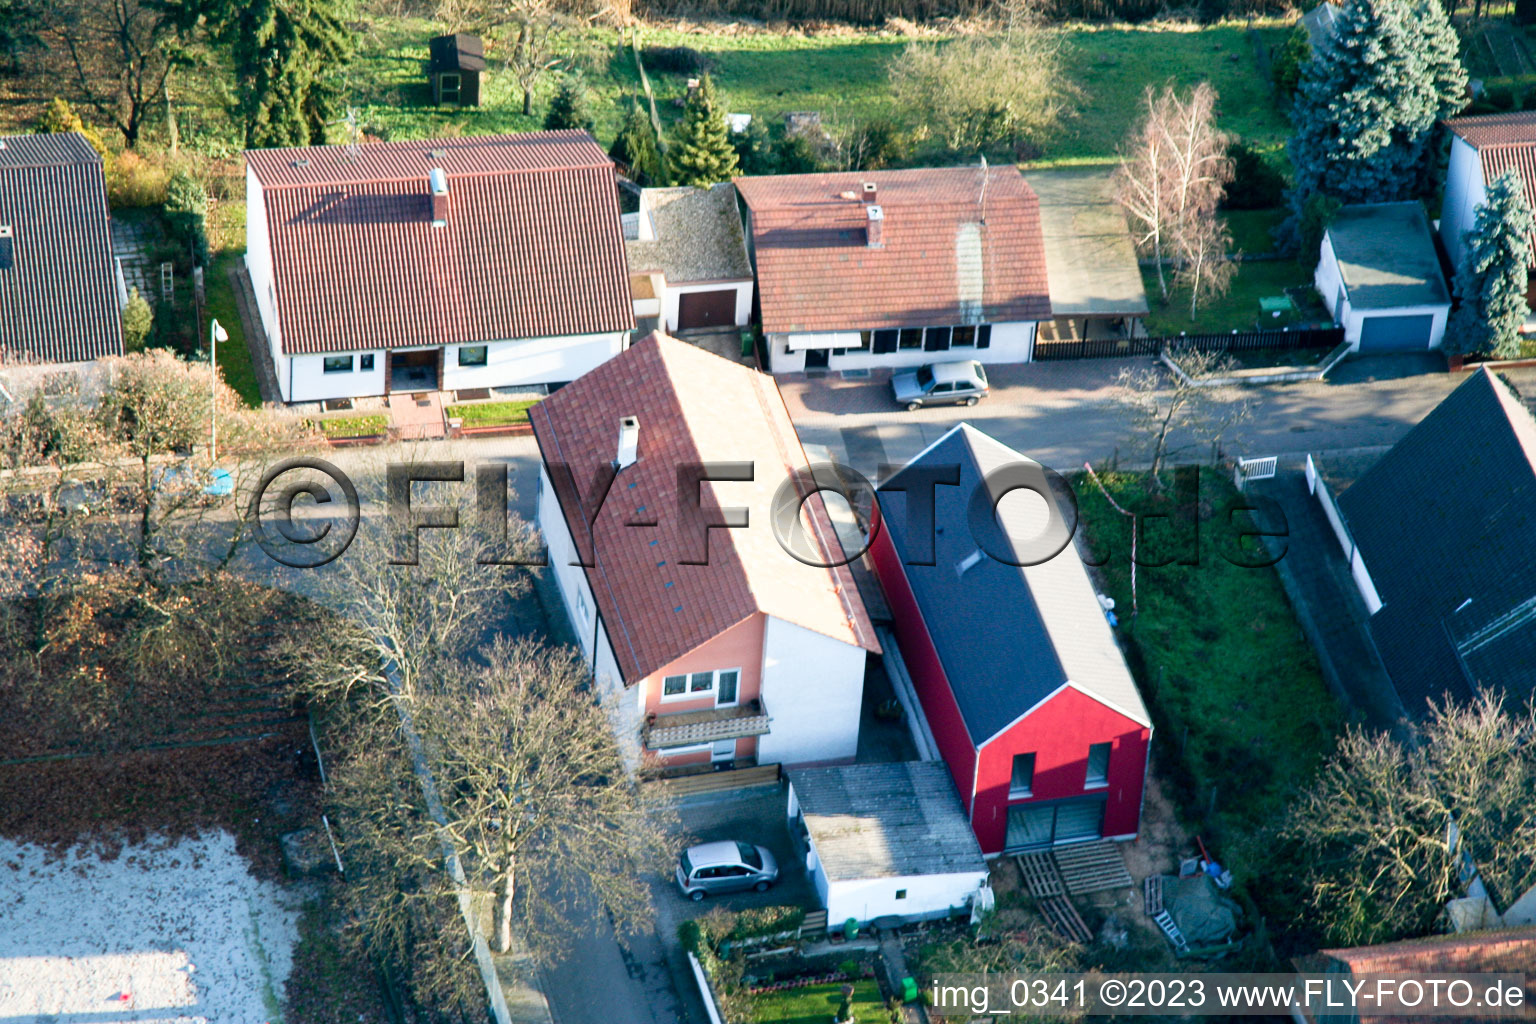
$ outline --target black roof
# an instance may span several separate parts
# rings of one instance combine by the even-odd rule
[[[1408,713],[1422,715],[1428,699],[1467,698],[1477,686],[1488,686],[1522,699],[1536,691],[1536,451],[1536,421],[1508,387],[1484,368],[1462,384],[1337,500],[1383,606],[1369,622],[1378,650]]]
[[[121,315],[109,232],[109,218],[101,158],[79,133],[61,133],[0,137],[0,353],[53,362],[83,361],[122,353]]]
[[[1150,720],[1074,547],[1069,543],[1061,553],[1041,565],[1022,568],[996,560],[982,550],[1018,550],[1008,537],[1028,539],[1040,532],[1040,514],[1019,516],[1004,502],[998,515],[977,518],[973,535],[969,510],[971,498],[988,473],[1005,464],[1023,465],[1037,484],[1046,479],[1037,464],[968,425],[961,423],[878,488],[882,528],[888,530],[974,745],[981,746],[1068,682],[1149,727]],[[959,486],[935,486],[932,558],[922,538],[909,535],[906,487],[914,482],[916,467],[956,467]]]
[[[483,71],[486,67],[483,42],[478,36],[460,33],[435,37],[429,41],[428,73],[433,74],[445,71]]]

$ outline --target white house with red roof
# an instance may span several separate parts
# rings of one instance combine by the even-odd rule
[[[1527,202],[1536,207],[1536,112],[1518,112],[1454,118],[1445,122],[1452,135],[1440,222],[1438,229],[1453,267],[1459,267],[1465,248],[1464,235],[1474,228],[1477,209],[1485,203],[1487,186],[1507,171],[1513,169],[1522,179]],[[1526,293],[1528,306],[1536,299],[1536,273]]]
[[[622,350],[634,323],[612,162],[585,131],[562,131],[482,137],[247,151],[247,267],[282,398],[301,402],[417,391],[560,384],[573,380]]]
[[[631,765],[650,760],[667,767],[714,763],[810,763],[853,759],[857,750],[866,656],[880,649],[851,572],[819,496],[800,503],[790,474],[808,464],[773,378],[679,340],[655,333],[533,407],[530,417],[542,459],[537,510],[551,572],[579,644],[606,699]],[[803,559],[790,554],[775,535],[779,531],[801,530]],[[712,480],[701,480],[698,467],[706,463]]]
[[[748,243],[757,278],[761,323],[772,373],[905,366],[967,357],[995,364],[1030,360],[1039,324],[1052,316],[1039,200],[1015,167],[968,167],[738,178],[734,181],[746,210]]]

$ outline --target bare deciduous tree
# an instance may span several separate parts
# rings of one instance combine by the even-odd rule
[[[1231,236],[1224,222],[1211,216],[1186,224],[1179,230],[1177,240],[1180,265],[1175,279],[1190,290],[1190,321],[1196,320],[1198,304],[1210,299],[1218,298],[1226,293],[1239,265],[1227,256],[1231,243]]]
[[[1192,279],[1203,296],[1222,292],[1226,280],[1215,267],[1227,257],[1221,231],[1212,229],[1219,204],[1232,177],[1231,161],[1226,156],[1229,138],[1215,127],[1216,90],[1203,81],[1183,96],[1170,85],[1158,91],[1149,86],[1144,93],[1144,115],[1134,131],[1117,173],[1119,199],[1139,229],[1138,248],[1150,254],[1156,265],[1161,293],[1166,301],[1168,292],[1163,263],[1172,256],[1186,275],[1192,261],[1201,266]]]
[[[1247,400],[1237,389],[1212,387],[1206,382],[1229,371],[1234,365],[1231,357],[1221,353],[1201,352],[1187,347],[1170,351],[1186,376],[1162,374],[1157,365],[1122,368],[1117,378],[1116,399],[1129,416],[1133,444],[1146,453],[1150,461],[1149,488],[1158,490],[1162,472],[1167,460],[1187,451],[1217,442],[1228,428],[1248,418],[1251,409]]]
[[[164,7],[149,0],[56,0],[44,5],[45,41],[54,44],[68,61],[62,71],[77,96],[107,118],[121,133],[128,148],[136,146],[149,119],[163,111],[167,86],[178,56],[172,22]]]

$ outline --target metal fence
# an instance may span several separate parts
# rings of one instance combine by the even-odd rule
[[[1287,330],[1250,331],[1221,334],[1193,334],[1172,336],[1061,341],[1037,341],[1032,358],[1036,361],[1127,357],[1157,354],[1167,347],[1184,346],[1207,352],[1240,352],[1258,350],[1290,350],[1332,348],[1343,342],[1344,330],[1340,327]]]

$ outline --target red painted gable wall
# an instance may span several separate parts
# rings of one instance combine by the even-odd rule
[[[976,751],[949,687],[937,654],[889,534],[879,528],[870,549],[870,556],[891,610],[898,645],[941,755],[949,767],[958,792],[969,814],[971,810]]]
[[[1005,843],[1008,807],[1092,794],[1107,796],[1103,828],[1103,836],[1133,836],[1138,829],[1150,734],[1146,727],[1080,691],[1067,686],[983,747],[977,772],[972,825],[984,853],[1001,853]],[[1032,796],[1024,800],[1009,801],[1013,755],[1031,752],[1036,755]],[[1107,786],[1085,787],[1088,749],[1092,743],[1112,742]]]

